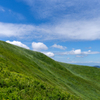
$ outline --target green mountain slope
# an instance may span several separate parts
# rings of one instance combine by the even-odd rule
[[[100,98],[100,69],[98,68],[93,68],[85,66],[70,65],[68,64],[57,62],[55,61],[43,54],[38,52],[36,52],[22,48],[0,41],[0,99],[18,100],[22,99],[23,100],[82,100],[80,99],[87,100],[99,100]]]

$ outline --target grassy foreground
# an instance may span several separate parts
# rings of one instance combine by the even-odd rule
[[[86,66],[82,66],[72,65],[64,63],[57,62],[53,60],[45,55],[41,53],[29,50],[22,48],[0,41],[0,100],[26,100],[83,100],[100,100],[100,69],[98,68],[93,68]]]

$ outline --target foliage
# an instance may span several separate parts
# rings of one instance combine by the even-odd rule
[[[12,72],[6,69],[7,68],[2,68],[0,75],[1,76],[0,85],[0,100],[4,99],[5,100],[73,100],[71,99],[75,100],[73,99],[78,100],[73,96],[72,96],[69,94],[65,92],[61,92],[61,90],[60,90],[55,87],[45,84],[45,83],[38,80],[34,79],[30,77],[25,76],[25,75],[14,72]]]

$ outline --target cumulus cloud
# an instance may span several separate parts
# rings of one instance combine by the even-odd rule
[[[43,50],[48,50],[48,48],[44,43],[40,42],[33,42],[32,45],[33,50],[36,51],[40,51],[40,52]],[[52,52],[42,52],[44,54],[48,56],[49,57],[54,57],[55,54]]]
[[[41,52],[50,57],[54,57],[54,53],[50,52]]]
[[[60,49],[65,50],[67,47],[55,44],[52,46],[52,47]]]
[[[72,54],[81,54],[81,49],[76,49],[78,50],[74,50],[73,49]]]
[[[76,49],[78,50],[73,50],[61,53],[64,55],[77,55],[82,53],[81,50],[82,49]]]
[[[48,48],[45,44],[40,42],[36,43],[37,42],[33,42],[32,45],[33,50],[35,51],[48,50]]]
[[[12,41],[12,42],[8,40],[9,41],[5,41],[8,43],[19,46],[20,47],[26,48],[27,49],[31,49],[29,47],[19,41]]]

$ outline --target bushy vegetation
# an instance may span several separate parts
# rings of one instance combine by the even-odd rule
[[[0,73],[0,78],[1,76],[0,83],[0,100],[73,100],[71,99],[75,100],[73,99],[78,100],[73,96],[72,96],[69,94],[60,90],[55,87],[48,85],[43,82],[40,81],[36,79],[34,79],[30,77],[25,76],[25,75],[14,72],[12,72],[4,68],[3,67]]]
[[[36,52],[22,48],[0,41],[0,100],[26,100],[82,100],[80,99],[87,100],[99,100],[100,98],[100,69],[96,68],[86,67],[88,66],[82,66],[72,65],[64,63],[57,62],[43,54],[38,52]]]

